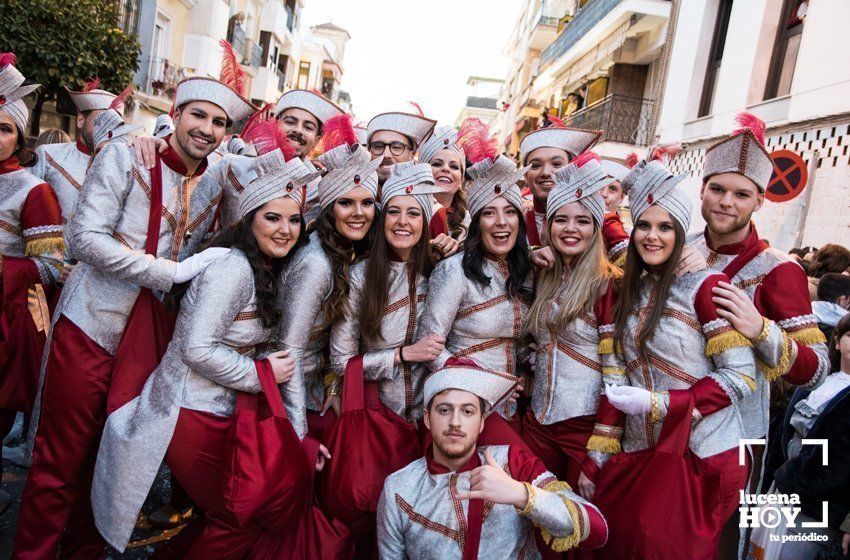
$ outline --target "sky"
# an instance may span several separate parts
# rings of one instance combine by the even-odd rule
[[[305,0],[302,15],[302,25],[310,26],[330,21],[348,31],[352,38],[347,44],[343,63],[344,73],[340,88],[350,93],[357,121],[366,121],[376,114],[390,110],[413,111],[406,101],[417,101],[427,116],[438,120],[440,124],[453,124],[470,93],[467,79],[470,75],[505,78],[510,60],[501,54],[521,9],[521,0],[430,0],[424,1],[394,0]]]

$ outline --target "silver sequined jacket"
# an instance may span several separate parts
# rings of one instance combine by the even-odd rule
[[[149,213],[150,171],[137,166],[134,153],[125,143],[109,143],[95,157],[80,195],[70,229],[74,255],[79,261],[65,284],[56,316],[64,315],[111,355],[116,350],[141,285],[162,293],[171,290],[175,261],[180,261],[193,254],[211,225],[220,196],[220,189],[214,181],[200,177],[187,177],[162,164],[163,210],[156,258],[144,252]]]
[[[77,142],[66,142],[68,143],[48,144],[40,146],[36,149],[38,160],[31,172],[51,185],[56,193],[62,210],[63,224],[71,221],[78,196],[84,182],[88,168],[92,159],[90,155],[83,152],[78,148]]]
[[[92,501],[98,529],[110,544],[123,551],[131,535],[136,519],[168,449],[181,407],[227,417],[232,415],[238,391],[256,393],[261,390],[253,357],[258,347],[269,340],[273,331],[264,327],[258,315],[253,273],[246,257],[241,251],[232,248],[231,253],[216,260],[194,279],[182,300],[173,338],[160,364],[147,381],[141,395],[111,414],[108,418],[100,444],[92,493]]]
[[[536,369],[531,402],[532,410],[539,423],[547,425],[577,417],[595,414],[603,388],[602,365],[598,351],[600,338],[595,308],[573,320],[557,332],[549,326],[557,317],[562,307],[563,290],[552,303],[547,314],[541,315],[538,322],[536,340]]]
[[[306,403],[306,410],[321,411],[325,397],[324,375],[327,361],[325,355],[329,343],[330,328],[325,319],[322,305],[329,298],[333,288],[333,273],[330,261],[320,243],[316,232],[310,234],[308,244],[300,249],[285,266],[279,277],[278,302],[282,317],[276,337],[278,348],[289,350],[296,363],[295,373],[287,388],[287,399],[293,402],[299,400]],[[289,385],[305,387],[306,395],[300,397],[290,393]],[[306,432],[306,425],[295,427],[300,436]]]
[[[486,287],[466,277],[462,264],[463,252],[440,262],[435,268],[429,280],[428,299],[420,330],[420,337],[435,334],[446,337],[445,349],[437,359],[428,365],[431,371],[439,370],[450,356],[472,359],[482,367],[519,376],[523,373],[518,366],[521,355],[527,352],[527,336],[526,323],[529,301],[519,296],[509,297],[505,288],[508,273],[507,264],[484,258],[483,272],[492,279]],[[507,403],[497,411],[507,419],[513,418],[517,405]],[[532,280],[529,274],[525,286],[530,288]]]
[[[731,404],[710,414],[706,414],[693,426],[690,437],[690,447],[697,456],[705,458],[736,447],[746,433],[742,408],[746,398],[756,390],[756,368],[753,350],[746,340],[724,319],[717,317],[710,287],[726,277],[708,269],[676,277],[671,285],[663,314],[653,334],[646,342],[646,357],[639,355],[638,339],[654,298],[654,280],[646,275],[641,283],[639,303],[627,320],[624,339],[618,342],[622,345],[623,358],[616,352],[604,355],[605,383],[612,385],[628,384],[656,392],[690,389],[706,377],[710,377],[720,387]],[[635,451],[654,446],[658,439],[663,422],[649,423],[649,415],[628,415],[621,444],[623,451]]]
[[[827,347],[817,326],[817,320],[811,310],[806,277],[799,265],[786,254],[769,247],[750,260],[732,279],[732,283],[749,294],[764,317],[770,320],[766,337],[754,345],[757,361],[756,392],[746,398],[741,407],[747,438],[764,438],[768,431],[770,400],[770,382],[781,377],[796,385],[801,385],[810,390],[817,388],[831,372]],[[717,252],[709,247],[703,231],[689,238],[689,245],[701,253],[711,269],[721,271],[737,257],[737,250]],[[805,351],[808,359],[795,364],[797,356]],[[788,373],[795,369],[794,375],[797,379],[787,379]]]
[[[467,515],[469,500],[458,500],[456,495],[469,491],[472,470],[435,474],[429,470],[427,458],[421,458],[387,477],[377,510],[377,527],[380,558],[384,560],[438,560],[461,559],[467,530]],[[533,508],[527,516],[521,516],[512,505],[485,503],[478,555],[482,559],[541,559],[535,541],[535,525],[557,539],[564,539],[574,532],[573,520],[566,504],[570,502],[575,505],[581,532],[580,539],[586,538],[589,531],[588,510],[595,508],[555,479],[551,473],[544,471],[528,482],[536,488]],[[511,448],[507,446],[490,446],[477,449],[481,464],[486,464],[484,450],[489,449],[495,461],[517,480],[522,480],[509,467]]]
[[[382,403],[407,421],[422,418],[423,379],[427,368],[425,364],[409,362],[403,365],[394,365],[395,352],[398,347],[411,344],[416,340],[418,321],[424,310],[428,286],[427,278],[417,275],[411,263],[391,262],[388,281],[388,299],[381,325],[382,340],[366,341],[361,338],[359,317],[364,295],[368,289],[365,284],[365,261],[352,267],[350,274],[349,315],[333,327],[330,340],[330,359],[332,368],[339,376],[344,375],[347,362],[353,356],[363,354],[364,380],[379,382],[379,395]]]

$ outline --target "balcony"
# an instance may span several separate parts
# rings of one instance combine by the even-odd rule
[[[173,100],[177,85],[182,80],[186,77],[185,69],[177,65],[164,58],[158,58],[152,57],[147,60],[147,77],[144,84],[142,84],[142,93],[152,96],[161,97]]]
[[[557,34],[557,29],[559,17],[549,13],[546,8],[544,1],[540,8],[531,20],[530,26],[529,47],[536,50],[543,49],[553,41]]]
[[[497,110],[497,99],[488,97],[484,97],[468,96],[466,102],[466,107],[475,108],[489,109],[493,110]]]
[[[240,55],[242,64],[250,66],[255,72],[262,63],[262,58],[263,50],[261,46],[250,39],[241,25],[235,24],[228,35],[228,40],[231,44],[235,52]]]
[[[649,124],[650,114],[655,101],[647,99],[617,95],[609,95],[596,104],[582,109],[562,119],[567,126],[588,129],[605,130],[604,141],[622,143],[640,146],[648,146]]]

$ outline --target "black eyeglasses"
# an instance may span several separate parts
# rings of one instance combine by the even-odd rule
[[[399,156],[403,154],[407,150],[411,149],[410,146],[402,142],[396,141],[388,143],[380,141],[369,142],[369,150],[372,155],[378,156],[383,154],[388,146],[392,155]]]

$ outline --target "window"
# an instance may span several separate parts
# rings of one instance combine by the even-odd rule
[[[606,97],[608,89],[608,77],[600,77],[590,82],[587,86],[587,92],[585,102],[586,105],[590,106],[602,100]]]
[[[118,0],[118,25],[125,34],[137,34],[139,17],[139,0]]]
[[[302,89],[307,89],[309,80],[310,68],[310,63],[306,61],[299,62],[299,67],[297,83],[297,88]]]
[[[722,61],[733,0],[719,0],[718,12],[709,56],[699,109],[698,118],[710,114],[713,103],[717,80]]]
[[[785,0],[776,39],[769,77],[765,94],[765,100],[790,94],[792,82],[803,29],[803,23],[808,4],[808,0]]]

